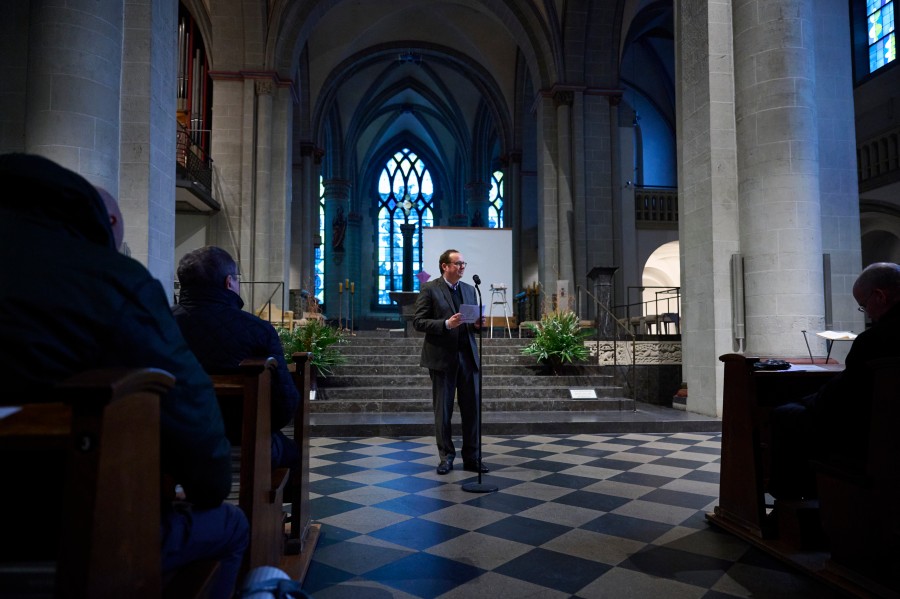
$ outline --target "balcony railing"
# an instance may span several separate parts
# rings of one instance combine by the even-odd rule
[[[635,218],[636,226],[642,228],[677,228],[678,222],[678,188],[646,187],[636,187],[634,192],[635,200]]]

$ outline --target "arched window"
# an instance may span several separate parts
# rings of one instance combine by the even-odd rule
[[[412,261],[414,272],[422,270],[422,227],[433,226],[433,202],[434,188],[432,178],[423,161],[407,147],[395,153],[387,162],[378,179],[378,198],[377,265],[378,305],[389,306],[393,304],[388,292],[403,290],[403,239],[400,226],[405,223],[417,225],[411,240]],[[419,290],[419,279],[413,276],[413,290]]]
[[[489,201],[490,205],[489,209],[488,228],[503,228],[504,217],[503,202],[504,195],[503,178],[503,172],[499,170],[492,173]]]
[[[319,303],[324,303],[324,291],[325,269],[323,242],[325,238],[324,221],[325,223],[325,190],[323,182],[323,178],[320,174],[319,181],[320,190],[319,197],[319,242],[315,247],[314,271],[315,275],[314,287],[315,289],[314,294]]]
[[[873,72],[896,59],[896,48],[894,4],[893,0],[867,0],[866,5],[869,55],[869,73]]]

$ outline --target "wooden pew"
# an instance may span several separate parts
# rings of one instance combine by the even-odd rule
[[[720,465],[720,500],[713,513],[707,514],[707,521],[730,532],[792,566],[851,595],[862,597],[900,597],[895,566],[900,555],[900,518],[894,509],[900,494],[898,471],[900,461],[900,438],[894,429],[900,417],[897,370],[900,364],[897,360],[887,360],[876,385],[876,407],[872,416],[872,448],[868,467],[875,471],[893,473],[876,484],[873,475],[848,474],[818,466],[819,498],[814,510],[817,522],[820,514],[828,545],[805,547],[772,522],[764,491],[768,476],[771,409],[816,391],[844,367],[836,364],[814,364],[817,370],[809,371],[808,359],[787,359],[794,365],[790,370],[774,371],[754,370],[753,365],[759,358],[727,353],[719,358],[725,365],[722,447]],[[880,494],[865,495],[867,488],[872,494],[877,486]],[[883,575],[873,577],[873,568]],[[848,398],[848,408],[852,408],[852,398]]]
[[[815,463],[821,508],[822,525],[830,541],[831,556],[826,565],[827,570],[842,579],[849,579],[879,597],[900,597],[900,576],[897,566],[900,555],[900,516],[897,506],[900,501],[900,437],[896,430],[900,417],[900,358],[885,358],[872,363],[875,375],[869,442],[865,463],[858,468],[819,462]]]
[[[211,562],[195,565],[163,588],[160,552],[160,399],[175,383],[170,374],[158,369],[88,371],[73,377],[54,390],[51,403],[32,403],[16,406],[17,410],[0,419],[0,467],[5,472],[11,464],[64,463],[57,551],[48,546],[49,557],[55,559],[54,592],[55,597],[103,597],[158,598],[165,592],[167,596],[201,596],[217,566]],[[4,501],[20,501],[20,508],[3,517],[27,514],[36,489],[23,489],[4,475]]]
[[[299,466],[289,480],[291,503],[291,514],[286,553],[289,557],[283,561],[285,571],[295,580],[302,581],[309,567],[320,531],[320,525],[311,521],[309,498],[309,473],[310,405],[312,373],[310,361],[313,355],[308,352],[295,352],[292,356],[292,375],[301,398],[293,420],[294,440],[300,453]]]
[[[773,408],[801,398],[817,390],[844,367],[837,364],[802,364],[802,360],[787,360],[794,365],[788,370],[756,370],[753,366],[761,358],[736,354],[726,354],[720,357],[725,366],[723,395],[722,444],[720,467],[720,498],[713,514],[707,516],[710,521],[740,535],[760,539],[773,539],[776,535],[775,523],[768,519],[765,493],[770,458],[769,451],[771,438],[770,415]]]
[[[239,505],[244,512],[250,524],[250,541],[244,560],[244,572],[260,566],[280,566],[284,550],[283,491],[288,478],[288,468],[273,469],[271,465],[271,385],[272,375],[277,363],[273,357],[242,360],[237,373],[210,375],[220,403],[241,402],[242,421],[240,451],[239,484]]]

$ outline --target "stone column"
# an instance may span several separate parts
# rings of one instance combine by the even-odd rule
[[[400,224],[400,228],[403,241],[403,247],[402,264],[403,268],[402,279],[402,292],[413,292],[413,272],[414,268],[413,261],[413,237],[417,228],[417,224],[413,223]]]
[[[503,208],[504,212],[504,228],[512,228],[513,247],[517,249],[513,253],[513,278],[512,285],[513,295],[522,288],[521,260],[523,255],[521,246],[522,242],[521,197],[521,173],[522,155],[521,151],[513,151],[508,153],[504,162],[504,176],[503,180],[504,188]]]
[[[319,239],[318,246],[313,240],[319,236],[319,178],[314,157],[315,147],[310,143],[301,143],[299,149],[299,161],[294,163],[292,168],[293,178],[292,193],[291,226],[290,285],[291,289],[305,289],[315,295],[313,263],[317,247],[324,252],[324,239]]]
[[[275,281],[270,271],[272,250],[274,245],[271,228],[274,224],[270,212],[274,204],[271,195],[272,161],[273,99],[274,85],[271,80],[260,79],[253,81],[256,100],[255,110],[252,206],[249,250],[253,276],[256,281]],[[254,310],[260,307],[271,295],[275,290],[268,285],[256,285]]]
[[[733,56],[730,0],[675,0],[677,147],[679,190],[679,236],[681,248],[683,301],[682,305],[683,375],[689,386],[688,410],[709,415],[720,414],[723,370],[717,356],[735,350],[731,337],[731,305],[730,256],[739,251],[737,203],[737,167],[734,113]]]
[[[43,155],[79,173],[117,196],[119,191],[120,92],[122,86],[124,27],[124,0],[75,0],[63,3],[46,0],[32,0],[29,33],[25,151]],[[146,97],[140,109],[146,113],[149,108]],[[150,58],[145,47],[146,60]]]
[[[859,273],[862,260],[860,246],[859,190],[857,180],[855,119],[852,76],[850,28],[847,3],[842,0],[820,0],[815,3],[816,17],[816,69],[819,142],[820,192],[821,203],[823,252],[830,255],[831,312],[826,311],[826,329],[862,331],[864,327],[864,316],[856,310],[856,303],[852,296],[852,285]],[[819,351],[825,350],[824,343],[820,342]],[[836,347],[831,356],[839,355]]]
[[[573,203],[572,137],[571,123],[574,94],[569,91],[559,91],[554,94],[557,120],[557,192],[558,196],[557,213],[557,227],[559,262],[558,279],[569,281],[570,295],[576,283],[574,269],[575,218]]]
[[[550,299],[556,288],[556,280],[560,278],[559,258],[558,209],[556,154],[557,138],[556,134],[557,120],[556,110],[548,93],[542,93],[536,102],[537,181],[538,209],[538,272],[542,305],[550,303]]]
[[[349,277],[346,261],[348,221],[350,209],[349,201],[351,185],[349,181],[342,179],[328,179],[323,182],[325,195],[325,235],[324,254],[326,263],[325,300],[329,310],[329,316],[336,317],[331,306],[336,306],[340,298],[338,291],[338,283],[343,284]]]
[[[801,330],[817,331],[823,328],[822,256],[815,56],[815,26],[816,8],[811,0],[735,0],[733,6],[735,104],[741,243],[744,264],[747,352],[765,355],[803,355],[807,352]]]
[[[467,210],[469,226],[476,227],[488,227],[490,185],[482,181],[474,181],[466,184],[465,189],[467,197]]]

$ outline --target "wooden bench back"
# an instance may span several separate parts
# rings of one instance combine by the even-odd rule
[[[288,472],[283,469],[273,471],[271,464],[271,398],[272,374],[278,365],[275,359],[268,357],[242,360],[237,373],[211,375],[217,397],[220,402],[241,402],[242,423],[240,449],[239,482],[239,505],[244,512],[250,524],[250,541],[245,558],[245,571],[260,566],[277,566],[283,553],[284,540],[283,534],[282,495]]]
[[[71,378],[57,388],[51,398],[55,403],[23,404],[20,410],[0,420],[0,465],[28,459],[32,452],[60,451],[66,464],[61,499],[62,513],[55,581],[55,597],[160,597],[162,592],[160,552],[160,439],[159,428],[160,398],[175,384],[172,375],[157,369],[89,371]],[[18,489],[14,481],[4,480],[4,493],[19,492],[26,512],[31,489]]]

